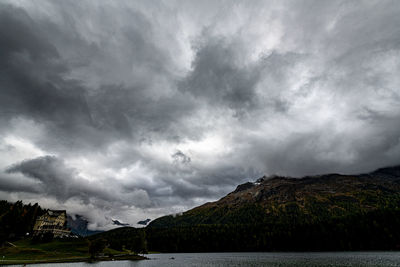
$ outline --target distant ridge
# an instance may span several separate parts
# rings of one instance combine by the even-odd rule
[[[355,212],[365,212],[382,208],[382,203],[398,197],[400,192],[400,165],[379,169],[370,173],[354,175],[331,174],[311,176],[300,178],[285,177],[281,176],[261,177],[254,182],[249,182],[239,185],[234,191],[217,201],[204,204],[200,206],[185,212],[180,216],[164,216],[151,222],[148,227],[159,227],[202,224],[226,224],[249,223],[270,222],[279,217],[290,215],[294,210],[299,214],[306,216],[308,221],[316,220],[322,216],[331,216],[336,217],[347,216]]]
[[[102,231],[97,231],[89,230],[88,227],[88,223],[89,223],[86,218],[80,215],[75,215],[75,220],[72,216],[68,215],[67,218],[67,227],[71,229],[71,233],[84,237],[93,235],[99,233],[104,232]]]
[[[137,224],[142,225],[146,225],[152,220],[150,219],[145,219],[147,220],[142,220],[137,222]]]

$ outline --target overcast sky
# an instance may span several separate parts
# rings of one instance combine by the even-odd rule
[[[218,199],[234,189],[238,184],[267,175],[278,174],[298,177],[329,172],[352,173],[368,172],[376,168],[400,163],[400,1],[394,1],[159,1],[74,1],[63,0],[41,1],[0,0],[0,198],[12,201],[37,202],[47,208],[62,209],[89,217],[92,229],[110,229],[112,218],[133,225],[140,220],[183,211],[205,202]]]

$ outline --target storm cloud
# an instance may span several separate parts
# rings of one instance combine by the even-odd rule
[[[73,213],[89,217],[92,228],[108,229],[113,227],[112,219],[133,224],[138,221],[171,213],[177,213],[208,201],[216,200],[232,190],[240,183],[267,175],[278,174],[298,177],[329,172],[350,173],[367,172],[379,167],[400,164],[400,4],[396,1],[201,1],[5,1],[0,2],[0,197],[12,201],[19,200],[37,202],[48,208],[64,208]]]

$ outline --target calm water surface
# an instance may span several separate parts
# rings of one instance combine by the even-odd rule
[[[400,252],[324,252],[320,253],[191,253],[169,254],[155,254],[147,255],[151,260],[133,261],[101,262],[93,264],[85,263],[44,264],[40,264],[34,265],[46,267],[52,266],[67,267],[103,267],[107,266],[118,267],[126,267],[130,266],[134,267],[175,266],[271,266],[400,266]]]

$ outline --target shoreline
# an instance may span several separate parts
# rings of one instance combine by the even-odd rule
[[[90,263],[106,261],[118,261],[129,260],[133,261],[140,260],[147,260],[148,258],[143,256],[137,255],[116,255],[112,257],[104,256],[95,258],[94,260],[89,257],[74,257],[68,258],[40,259],[34,259],[18,260],[20,259],[12,260],[0,260],[0,265],[11,265],[30,264],[53,263],[63,263],[82,262],[86,262]]]

